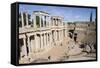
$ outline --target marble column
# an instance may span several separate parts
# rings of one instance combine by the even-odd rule
[[[47,44],[49,47],[49,33],[47,33]]]
[[[47,18],[48,28],[50,26],[50,22],[49,17],[48,15]]]
[[[52,33],[50,33],[50,47],[52,44],[51,45],[52,42]]]
[[[53,29],[52,39],[53,37],[53,43],[55,40],[55,31]]]
[[[57,31],[55,29],[55,39],[57,42]]]
[[[33,49],[35,50],[33,50],[35,53],[36,49],[36,35],[34,33],[34,43],[33,47],[35,47]]]
[[[46,48],[48,44],[48,33],[46,33]]]
[[[36,28],[36,15],[33,15],[33,19],[34,17],[33,21],[34,19],[33,24],[34,28]]]
[[[59,42],[59,31],[57,31],[57,39]]]
[[[44,33],[43,35],[43,50],[44,48]]]
[[[55,26],[55,25],[54,22],[55,24],[55,19],[53,19],[53,26]]]
[[[54,31],[54,42],[56,38],[55,31],[54,29]]]
[[[61,32],[60,36],[61,34],[61,41],[62,39],[62,29]]]
[[[48,33],[48,47],[50,44],[50,33]]]
[[[47,28],[49,23],[48,22],[48,16],[46,16],[46,24]]]
[[[46,48],[46,34],[44,34],[44,48]]]
[[[52,26],[51,25],[51,21],[49,16],[48,18],[48,23],[49,23],[48,27]]]
[[[60,42],[62,40],[61,29],[60,31]]]
[[[48,33],[46,33],[46,47],[48,44]]]
[[[28,36],[27,40],[28,42],[28,46],[29,54],[30,56],[31,50],[30,40],[30,36]]]
[[[44,16],[42,16],[43,22],[43,27],[45,27],[44,25],[45,21],[44,23],[45,19],[44,21]]]
[[[23,50],[25,57],[27,57],[27,49],[26,42],[26,38],[23,38],[24,48],[24,52]]]
[[[43,48],[43,37],[41,33],[40,36],[41,41],[40,39],[41,43],[41,51]]]
[[[39,34],[38,38],[39,42],[38,40],[38,51],[40,51],[41,45],[41,39]]]
[[[50,37],[51,34],[49,32],[49,47],[51,43],[51,35]]]
[[[39,51],[38,50],[38,39],[36,34],[35,37],[35,45],[36,49],[35,47],[35,52]]]
[[[51,17],[51,26],[53,26],[53,19]]]
[[[39,41],[39,52],[41,49],[41,36],[40,34]]]
[[[59,31],[59,42],[61,40],[60,29]]]
[[[63,29],[62,31],[62,41],[63,39]]]
[[[44,38],[45,34],[43,34],[43,48],[45,48],[45,36]]]

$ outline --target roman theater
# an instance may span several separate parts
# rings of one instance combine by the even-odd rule
[[[76,59],[76,60],[80,59],[85,60],[91,59],[95,59],[96,53],[95,55],[96,49],[95,51],[96,39],[96,21],[92,21],[91,18],[91,13],[90,15],[90,19],[89,21],[85,21],[71,22],[64,21],[64,17],[58,16],[53,16],[47,12],[43,11],[33,11],[32,15],[28,15],[30,14],[27,12],[20,12],[19,15],[19,49],[19,62],[20,64],[29,63],[49,62],[62,61],[72,61]],[[82,56],[89,56],[91,55],[94,57],[92,58],[85,58]]]

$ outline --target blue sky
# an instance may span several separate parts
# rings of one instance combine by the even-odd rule
[[[41,11],[45,11],[49,13],[51,15],[55,16],[59,16],[64,17],[64,21],[70,22],[77,21],[89,21],[91,12],[92,12],[93,20],[94,22],[96,15],[96,9],[92,8],[84,8],[70,7],[62,7],[54,6],[50,6],[36,5],[32,5],[20,4],[19,7],[19,12],[27,12],[32,15],[33,10],[34,11],[39,11],[37,10]]]

